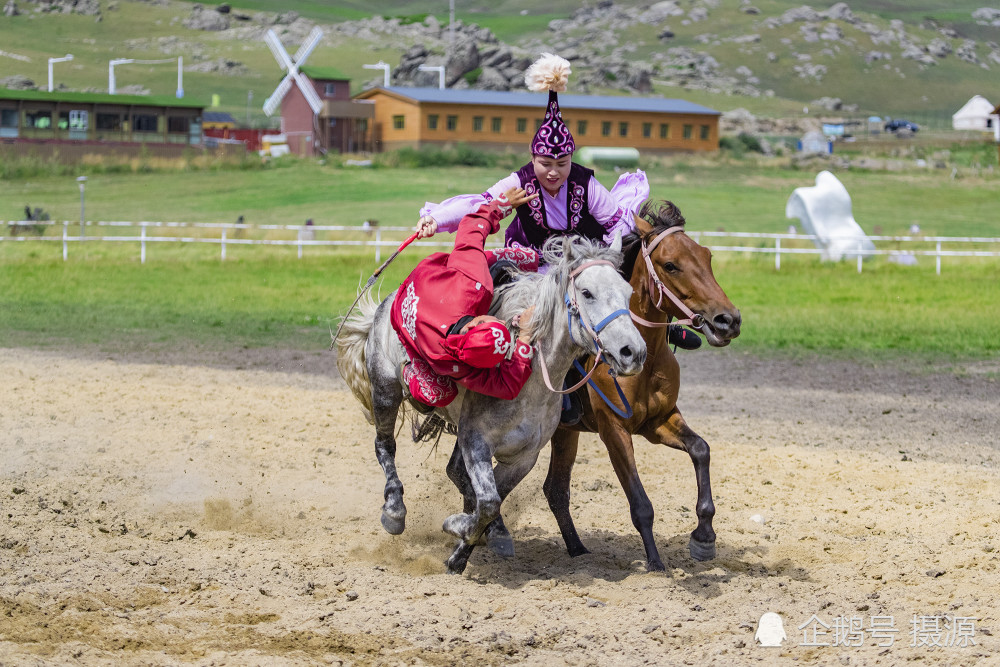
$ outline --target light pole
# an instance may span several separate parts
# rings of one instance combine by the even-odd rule
[[[116,81],[114,68],[119,65],[130,64],[158,64],[171,63],[175,60],[172,58],[157,60],[139,60],[127,58],[109,60],[109,79],[108,90],[109,94],[116,94]],[[183,57],[177,57],[178,71],[178,81],[176,93],[176,98],[182,98],[184,93],[183,88]]]
[[[377,64],[365,64],[362,66],[366,69],[382,69],[384,72],[384,86],[382,87],[388,88],[390,85],[390,65],[380,60]]]
[[[420,65],[417,70],[424,71],[437,71],[439,74],[439,89],[445,89],[445,66],[440,66]]]
[[[247,98],[246,115],[246,127],[249,128],[251,127],[250,122],[250,110],[251,102],[253,98],[253,90],[248,90]]]
[[[454,56],[454,39],[455,7],[454,0],[450,0],[449,15],[449,44],[448,53],[446,59]]]
[[[114,68],[118,65],[133,63],[134,59],[123,58],[119,59],[114,59],[109,62],[109,79],[108,90],[109,94],[116,94],[116,82]]]
[[[85,238],[85,199],[84,199],[86,176],[81,176],[76,179],[78,183],[80,192],[80,222],[81,230],[80,232],[81,238]]]
[[[70,61],[74,58],[72,54],[66,54],[66,56],[59,58],[48,58],[48,91],[53,92],[53,63]]]

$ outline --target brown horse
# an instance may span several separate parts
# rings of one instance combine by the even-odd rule
[[[740,334],[741,316],[716,281],[711,266],[711,252],[683,233],[684,218],[671,202],[648,203],[636,219],[636,233],[625,247],[624,269],[634,290],[629,305],[647,344],[647,362],[640,374],[620,379],[621,389],[634,412],[627,418],[617,415],[590,385],[584,399],[584,416],[575,427],[560,427],[552,438],[552,454],[544,491],[571,557],[589,552],[578,537],[569,509],[571,475],[581,431],[598,433],[606,446],[615,471],[629,501],[632,520],[643,540],[649,571],[664,569],[653,537],[653,507],[642,486],[635,462],[632,436],[638,433],[650,441],[688,452],[694,465],[698,492],[696,507],[698,523],[689,540],[689,552],[697,561],[715,558],[715,534],[712,524],[715,511],[710,484],[710,454],[708,444],[687,425],[676,404],[680,385],[679,365],[666,340],[665,327],[673,317],[692,322],[712,346],[723,347]],[[612,377],[603,366],[591,378],[612,403],[623,407]],[[587,364],[588,370],[593,364],[592,357]]]

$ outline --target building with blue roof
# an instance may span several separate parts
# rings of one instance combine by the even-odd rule
[[[525,151],[544,116],[548,93],[394,87],[375,87],[354,97],[374,104],[372,139],[376,150],[391,150],[404,147],[445,146],[461,143],[491,149]],[[559,94],[559,102],[564,120],[572,132],[578,147],[632,147],[646,153],[717,151],[718,147],[718,124],[720,112],[685,100],[634,96],[604,96]]]

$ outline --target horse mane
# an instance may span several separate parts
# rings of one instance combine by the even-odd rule
[[[622,237],[622,245],[624,258],[621,270],[623,277],[628,280],[637,260],[643,241],[648,241],[667,229],[678,226],[683,227],[686,221],[680,210],[673,202],[666,200],[655,200],[649,199],[644,203],[637,215],[651,225],[651,231],[645,234],[634,231]],[[624,274],[627,270],[629,275]]]
[[[553,315],[557,310],[565,308],[564,296],[568,287],[570,273],[585,262],[597,260],[608,261],[620,270],[622,255],[599,242],[575,235],[548,238],[542,249],[542,263],[547,265],[547,273],[514,272],[512,282],[497,288],[491,312],[506,322],[531,305],[535,306],[530,322],[532,344],[538,340],[550,338],[553,334]]]

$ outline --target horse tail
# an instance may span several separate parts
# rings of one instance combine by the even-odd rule
[[[363,414],[369,423],[373,425],[373,401],[371,385],[366,362],[366,345],[372,330],[378,305],[367,292],[360,299],[356,310],[347,314],[338,338],[333,342],[337,350],[337,365],[339,373],[361,405]]]

